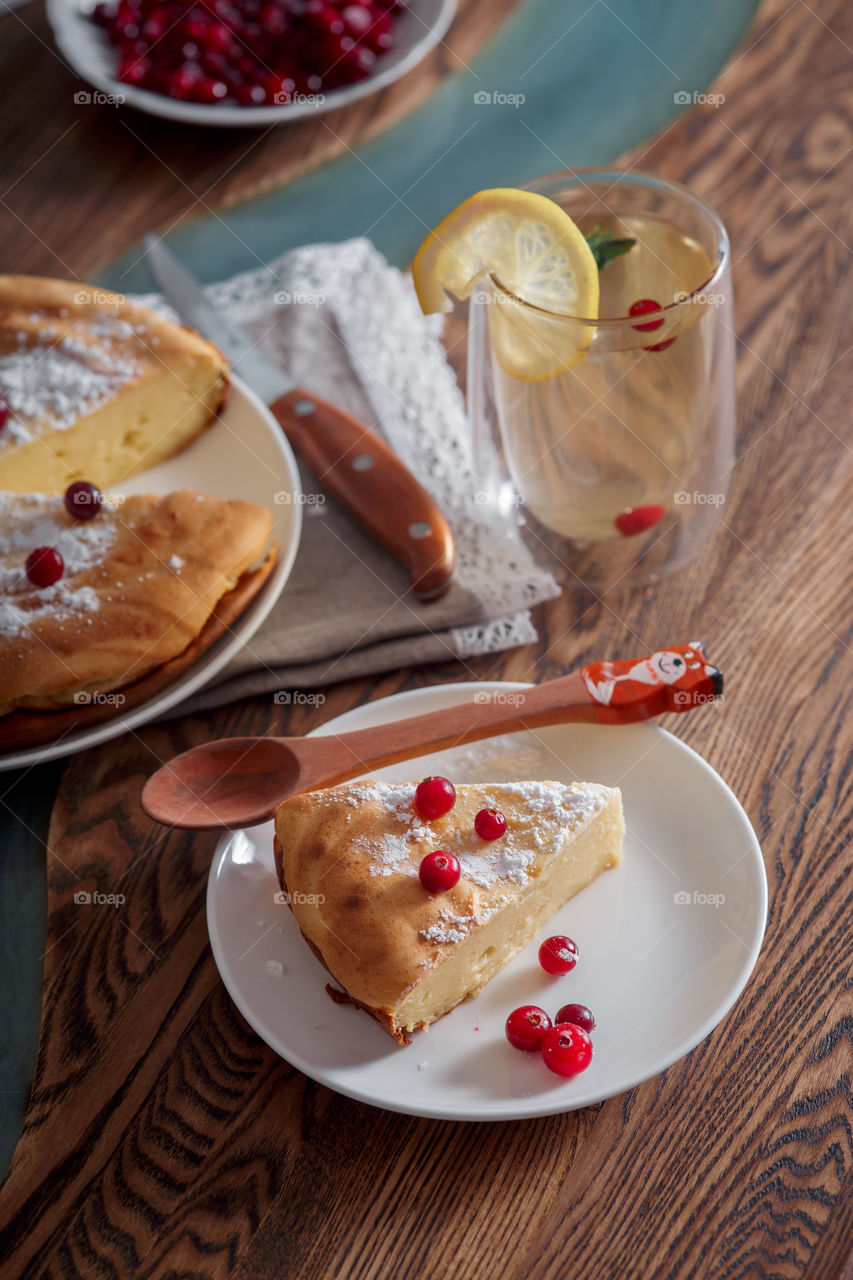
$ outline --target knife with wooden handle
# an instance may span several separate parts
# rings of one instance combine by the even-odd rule
[[[148,265],[160,289],[182,319],[221,349],[235,371],[262,397],[317,480],[348,514],[407,568],[414,594],[423,601],[439,598],[449,586],[455,565],[455,544],[447,521],[430,495],[399,458],[373,431],[338,407],[297,386],[294,379],[261,351],[252,337],[209,302],[201,287],[156,236],[145,238]]]

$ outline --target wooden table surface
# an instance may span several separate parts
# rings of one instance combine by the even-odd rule
[[[540,643],[508,653],[333,687],[322,710],[257,702],[142,730],[68,761],[53,813],[48,848],[50,911],[42,1039],[28,1120],[0,1203],[3,1276],[324,1278],[536,1276],[536,1280],[848,1277],[853,1246],[853,891],[847,847],[851,817],[851,430],[851,154],[853,150],[853,9],[843,0],[771,0],[716,88],[726,103],[697,108],[629,161],[687,183],[720,209],[733,239],[739,339],[738,462],[719,531],[701,561],[662,586],[599,600],[570,592],[537,613]],[[217,733],[305,731],[365,699],[444,680],[549,678],[593,657],[638,652],[695,634],[728,675],[725,706],[670,726],[718,769],[744,803],[762,841],[771,893],[767,938],[755,972],[737,1006],[699,1047],[659,1077],[597,1107],[537,1121],[471,1125],[420,1120],[371,1110],[313,1083],[266,1048],[233,1007],[211,959],[203,908],[213,836],[161,831],[137,807],[142,781],[158,762]],[[58,274],[51,234],[80,269],[107,245],[118,252],[143,212],[145,186],[125,173],[121,230],[107,201],[74,211],[71,231],[56,212],[40,246],[24,225],[7,229],[6,262]],[[116,884],[129,899],[121,912],[75,912],[74,888]],[[188,210],[192,200],[177,182],[163,197]]]

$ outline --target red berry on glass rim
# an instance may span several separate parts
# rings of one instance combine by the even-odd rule
[[[579,954],[577,946],[573,940],[563,935],[556,935],[548,938],[540,945],[538,956],[540,965],[548,973],[554,975],[562,975],[572,971],[577,963]]]
[[[40,588],[45,588],[51,586],[61,578],[64,570],[64,562],[59,552],[53,547],[42,546],[36,548],[28,555],[25,565],[27,576],[34,585]]]
[[[666,513],[664,507],[657,505],[649,505],[632,508],[628,508],[615,517],[614,523],[618,531],[626,538],[646,531],[660,521]]]
[[[2,397],[0,397],[0,431],[4,428],[8,420],[11,411],[8,402]]]
[[[423,857],[419,869],[419,877],[423,886],[428,892],[433,894],[447,891],[451,889],[458,883],[461,873],[460,863],[454,855],[442,850],[437,850]]]
[[[484,808],[477,813],[474,822],[475,831],[480,838],[490,841],[503,837],[507,829],[507,822],[503,814],[496,808]]]
[[[595,1029],[596,1024],[594,1016],[588,1007],[577,1003],[564,1005],[558,1012],[555,1019],[555,1025],[569,1023],[580,1027],[589,1034]]]
[[[587,1032],[578,1025],[557,1023],[543,1037],[541,1052],[544,1063],[553,1073],[566,1077],[575,1076],[587,1068],[592,1058],[592,1043]]]
[[[94,518],[99,512],[99,506],[101,499],[100,490],[92,483],[83,480],[74,482],[66,489],[64,497],[64,504],[69,515],[76,519],[89,520]]]
[[[552,1023],[548,1014],[541,1008],[531,1005],[526,1005],[513,1010],[506,1020],[505,1029],[506,1038],[514,1048],[527,1052],[540,1051],[545,1033],[551,1029]]]
[[[629,308],[629,315],[633,317],[659,311],[662,309],[660,303],[651,299],[640,299],[631,304]],[[660,317],[654,320],[632,326],[636,331],[653,331],[661,327],[664,323],[664,318]]]
[[[456,798],[456,793],[453,784],[445,778],[440,776],[428,776],[420,782],[415,793],[415,806],[420,816],[425,819],[430,820],[443,816],[453,808]]]

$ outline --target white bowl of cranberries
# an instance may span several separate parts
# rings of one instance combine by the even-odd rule
[[[74,70],[100,92],[75,94],[75,102],[129,105],[156,115],[191,123],[238,127],[282,123],[334,109],[385,86],[408,72],[441,40],[452,20],[457,0],[48,0],[47,10],[57,44]]]

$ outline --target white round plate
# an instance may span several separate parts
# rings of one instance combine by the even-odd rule
[[[624,727],[563,725],[451,750],[373,772],[375,777],[401,781],[440,772],[457,782],[544,779],[563,781],[583,779],[621,787],[627,828],[624,863],[603,875],[555,915],[544,930],[474,999],[465,1002],[402,1048],[362,1011],[333,1003],[324,990],[329,976],[303,941],[288,907],[277,902],[272,853],[272,823],[223,836],[214,856],[207,894],[208,925],[215,962],[237,1007],[269,1046],[309,1076],[343,1094],[396,1112],[460,1120],[505,1120],[553,1114],[597,1103],[661,1072],[701,1042],[731,1007],[746,983],[758,956],[765,926],[768,890],[761,850],[747,816],[725,781],[689,747],[650,722]],[[567,1081],[551,1074],[538,1057],[513,1050],[504,1039],[505,1016],[520,1003],[540,1004],[554,1016],[562,1003],[586,1003],[595,1013],[594,1060],[585,1073]],[[364,705],[319,728],[318,735],[365,727],[463,703],[485,693],[509,693],[526,685],[476,683],[420,689]],[[538,942],[552,933],[566,933],[578,943],[581,959],[571,975],[549,978],[537,964]]]
[[[215,644],[176,680],[150,699],[106,722],[65,736],[55,743],[0,755],[0,771],[36,764],[97,745],[157,717],[207,684],[250,639],[269,613],[283,589],[291,571],[299,544],[302,514],[299,473],[294,455],[281,427],[266,406],[244,382],[232,375],[230,392],[220,416],[188,448],[166,462],[133,477],[127,484],[109,489],[116,493],[165,493],[186,487],[219,496],[243,499],[269,507],[274,517],[272,536],[278,543],[278,556],[271,574],[247,609]]]
[[[116,105],[116,100],[151,114],[185,123],[233,127],[251,127],[292,122],[305,116],[315,116],[355,101],[397,80],[417,65],[444,36],[455,14],[456,0],[411,0],[396,20],[397,42],[394,49],[377,60],[375,72],[368,79],[318,95],[306,95],[306,100],[260,107],[243,107],[225,104],[204,105],[183,102],[122,83],[114,78],[115,54],[104,33],[88,18],[97,0],[47,0],[47,13],[57,45],[72,68],[106,97],[106,105]],[[86,94],[80,101],[99,101],[96,95]]]

